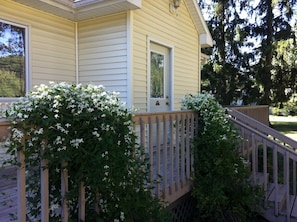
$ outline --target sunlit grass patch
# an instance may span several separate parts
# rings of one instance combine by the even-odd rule
[[[293,139],[297,140],[297,118],[295,117],[283,117],[279,118],[270,118],[271,120],[271,124],[274,129],[284,134]]]

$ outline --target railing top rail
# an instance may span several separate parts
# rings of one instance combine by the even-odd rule
[[[248,110],[252,107],[250,106],[228,106],[229,109],[233,109],[233,108],[237,110],[243,110],[248,109]],[[267,105],[255,105],[257,106],[252,106],[253,110],[256,109],[263,109],[264,106],[266,109]]]
[[[196,112],[191,110],[187,110],[185,111],[178,111],[162,112],[158,112],[140,113],[134,113],[133,116],[134,124],[138,125],[141,118],[142,119],[146,119],[160,117],[158,118],[166,117],[166,118],[178,115],[195,115],[196,113]]]
[[[10,125],[11,123],[12,122],[4,118],[0,118],[0,125]]]
[[[250,117],[245,115],[238,111],[233,109],[229,109],[229,114],[231,119],[235,119],[237,122],[241,122],[244,124],[241,124],[242,126],[247,127],[254,129],[259,132],[267,136],[270,136],[280,141],[280,143],[283,143],[288,145],[294,149],[295,151],[297,148],[297,141],[294,140],[288,137],[287,137],[276,130]]]
[[[296,155],[296,152],[291,148],[290,148],[271,138],[270,138],[254,128],[251,127],[242,122],[239,121],[233,118],[230,118],[232,122],[233,122],[243,128],[247,130],[264,139],[272,144],[273,144],[277,147],[279,147],[279,148],[289,152],[295,155]]]
[[[137,113],[133,113],[133,116],[137,117],[152,116],[156,116],[171,115],[180,114],[195,113],[195,111],[191,110],[184,110],[182,111],[176,111],[160,112],[149,112]]]

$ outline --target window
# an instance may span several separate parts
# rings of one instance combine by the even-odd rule
[[[28,81],[28,69],[27,34],[27,27],[19,25],[1,20],[0,21],[0,98],[7,98],[20,97],[25,95],[27,89]]]
[[[164,98],[164,55],[156,53],[157,52],[151,52],[151,98]]]

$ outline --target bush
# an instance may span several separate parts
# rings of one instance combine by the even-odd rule
[[[293,116],[297,115],[297,94],[295,93],[296,94],[292,94],[289,100],[286,102],[279,104],[279,106],[277,107],[272,107],[272,113],[273,115],[284,116],[292,115]]]
[[[11,137],[7,144],[10,154],[21,149],[24,153],[28,171],[27,180],[27,187],[29,210],[28,218],[38,218],[40,211],[40,192],[39,181],[40,159],[47,159],[50,179],[50,221],[61,221],[61,214],[59,210],[61,205],[60,171],[67,170],[69,177],[69,191],[66,196],[70,210],[72,220],[77,221],[78,188],[81,182],[85,183],[86,191],[86,221],[168,221],[169,217],[164,205],[158,202],[151,194],[151,190],[155,183],[148,179],[148,165],[146,160],[142,160],[143,155],[139,146],[135,143],[136,137],[133,130],[132,114],[126,109],[124,104],[119,99],[116,93],[107,92],[102,86],[86,85],[86,86],[63,83],[52,83],[48,86],[42,84],[37,89],[15,103],[7,110],[6,115],[12,122]],[[26,150],[21,144],[24,138]]]
[[[285,107],[284,107],[289,115],[297,115],[297,95],[296,93],[294,94],[290,97],[289,102],[288,100],[285,104]]]
[[[194,167],[195,171],[193,176],[194,182],[194,187],[191,195],[196,198],[198,211],[200,217],[204,218],[208,221],[246,221],[246,219],[256,212],[256,208],[259,202],[260,194],[259,190],[251,185],[249,179],[249,170],[244,160],[239,154],[236,149],[240,138],[231,122],[229,122],[226,114],[226,110],[216,101],[214,97],[208,94],[199,94],[195,96],[188,95],[183,98],[182,103],[183,109],[190,109],[198,112],[198,132],[195,139],[193,147],[194,161]]]

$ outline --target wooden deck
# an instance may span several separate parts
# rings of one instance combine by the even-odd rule
[[[251,168],[251,178],[254,183],[262,186],[265,193],[264,204],[261,213],[264,218],[272,222],[293,222],[297,221],[297,141],[291,139],[266,125],[235,110],[231,110],[229,113],[231,117],[230,120],[233,121],[240,134],[243,139],[239,148],[239,149],[246,158]]]
[[[276,191],[276,186],[272,183],[268,183],[266,192],[267,196],[267,201],[266,206],[262,206],[262,215],[267,221],[276,222],[285,222],[289,221],[293,222],[297,222],[297,196],[293,195],[289,195],[289,216],[287,213],[287,209],[286,190],[286,186],[283,184],[277,184],[277,190],[279,191]],[[257,185],[263,185],[265,178],[264,174],[260,173],[257,174],[257,178],[258,182]],[[277,208],[277,214],[275,209],[275,208]]]
[[[18,220],[14,220],[16,215],[17,215],[17,176],[16,167],[8,167],[5,169],[1,169],[0,172],[0,221],[3,222],[13,221],[17,221]]]
[[[176,112],[135,114],[133,117],[134,127],[139,143],[149,158],[151,180],[159,180],[159,175],[163,176],[161,180],[152,191],[153,195],[169,204],[174,202],[186,194],[191,190],[192,184],[190,177],[193,170],[192,165],[193,158],[190,152],[191,142],[197,129],[197,116],[195,112],[191,111]],[[0,222],[12,221],[11,215],[16,215],[19,210],[19,221],[25,221],[27,208],[25,200],[26,196],[25,187],[25,168],[19,171],[17,180],[16,168],[8,168],[0,172],[1,177],[0,186],[1,191],[0,202]],[[48,221],[49,208],[48,199],[49,194],[48,183],[48,173],[44,170],[41,174],[41,190],[43,190],[41,204],[43,206],[41,212],[42,221]],[[84,220],[85,211],[84,202],[84,186],[79,193],[81,196],[79,205],[80,219]],[[3,120],[0,124],[0,129],[2,124],[4,131],[0,135],[7,135],[7,129],[8,123]],[[0,166],[2,161],[6,159],[4,150],[1,146],[0,141]],[[24,154],[21,152],[18,153],[20,163],[24,166]],[[62,208],[64,215],[68,215],[67,205]],[[68,188],[65,181],[61,181],[61,186],[67,190]],[[63,170],[61,177],[67,178],[67,172]],[[18,202],[18,194],[21,198]],[[21,190],[18,192],[17,187]]]

